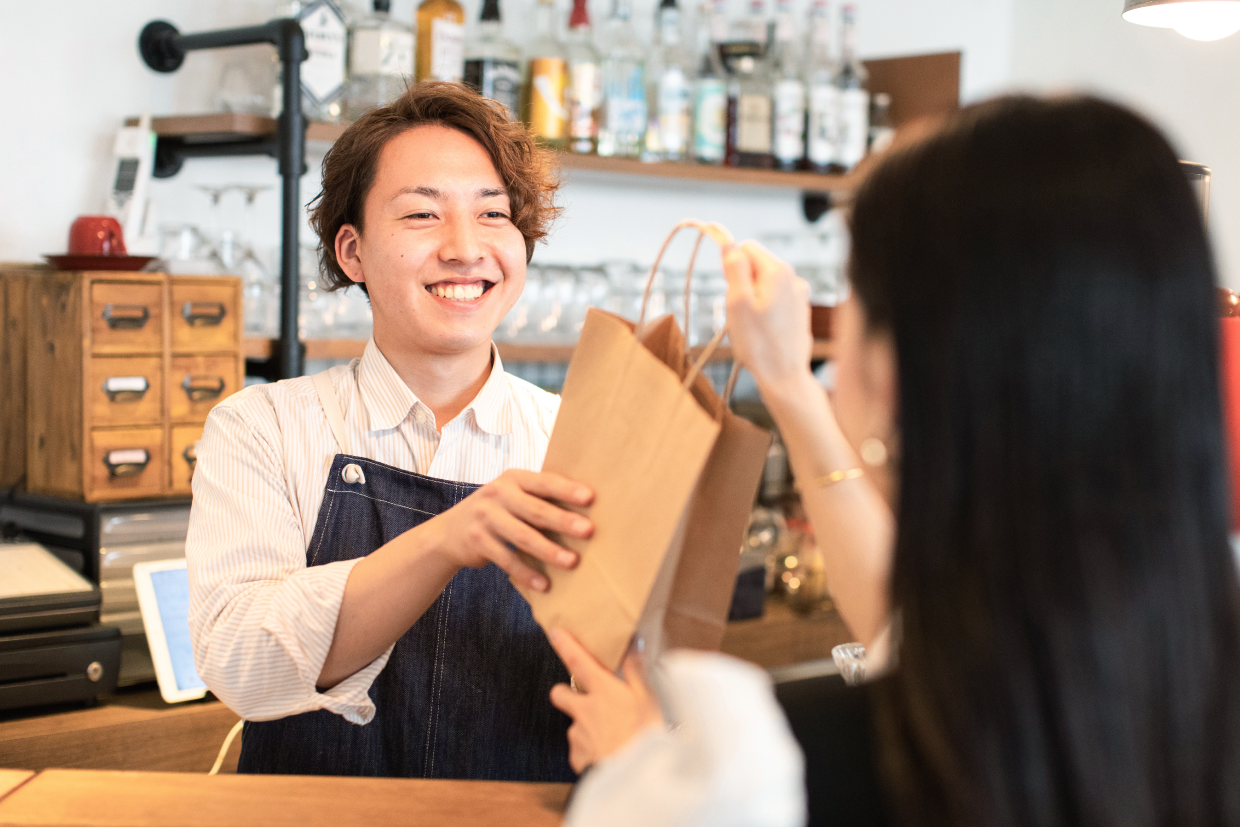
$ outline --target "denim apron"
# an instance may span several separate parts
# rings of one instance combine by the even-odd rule
[[[525,602],[501,569],[492,563],[481,569],[461,569],[423,615],[396,643],[389,660],[368,691],[377,711],[369,725],[357,726],[326,709],[266,722],[245,722],[238,772],[411,777],[552,782],[576,780],[568,763],[566,734],[570,721],[547,700],[552,685],[570,679]],[[313,379],[342,452],[334,457],[307,557],[308,567],[362,557],[413,527],[459,503],[479,486],[428,477],[348,454],[342,413],[326,372]]]

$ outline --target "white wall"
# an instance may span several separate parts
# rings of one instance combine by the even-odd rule
[[[1240,103],[1235,92],[1240,78],[1240,35],[1209,43],[1189,40],[1172,31],[1134,25],[1121,20],[1122,0],[1015,0],[1015,37],[1013,42],[1011,79],[1016,86],[1037,91],[1068,89],[1092,91],[1131,105],[1155,121],[1170,137],[1183,158],[1208,165],[1213,171],[1210,222],[1223,281],[1234,289],[1240,288],[1240,148],[1236,137],[1240,130]]]
[[[272,50],[268,47],[190,54],[179,72],[162,76],[143,67],[136,50],[137,32],[150,19],[165,18],[186,32],[249,24],[270,18],[275,5],[257,0],[129,0],[119,3],[73,0],[50,3],[4,0],[0,5],[0,106],[5,115],[0,135],[0,260],[38,260],[41,254],[64,252],[68,227],[75,216],[102,210],[113,136],[125,116],[148,110],[155,114],[204,112],[212,110],[215,83],[224,61],[242,59],[263,64]],[[797,194],[779,190],[734,190],[725,187],[654,184],[577,175],[562,191],[567,213],[538,259],[545,261],[589,262],[612,258],[649,259],[667,227],[687,215],[726,222],[739,235],[749,236],[802,224]],[[858,0],[861,53],[873,57],[957,49],[964,50],[963,91],[970,99],[1005,87],[1011,56],[1012,0]],[[277,183],[275,161],[258,158],[191,160],[176,178],[154,184],[152,191],[161,223],[211,224],[207,201],[195,184]],[[278,197],[275,189],[259,196],[251,233],[260,245],[274,250],[278,231]],[[510,35],[519,41],[530,35],[533,0],[505,0],[504,9]],[[635,0],[634,21],[648,37],[656,0]],[[302,187],[306,202],[317,192],[319,148],[311,147],[311,167]],[[392,11],[398,19],[411,20],[415,0],[395,0]],[[226,204],[225,224],[243,223],[238,196]],[[606,15],[611,0],[591,0],[596,21]],[[465,0],[469,19],[475,19],[481,0]],[[734,14],[743,13],[745,0],[730,0]]]

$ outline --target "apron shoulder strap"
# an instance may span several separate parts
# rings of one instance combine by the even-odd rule
[[[348,443],[342,411],[330,377],[330,370],[316,374],[311,378],[325,413],[330,428],[338,443],[341,453],[348,454]]]

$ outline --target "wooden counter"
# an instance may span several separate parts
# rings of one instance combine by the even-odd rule
[[[417,825],[455,827],[504,824],[559,825],[571,785],[494,782],[292,776],[225,775],[211,777],[199,774],[68,770],[47,770],[27,779],[29,775],[0,770],[0,826],[75,827],[80,824],[113,827],[250,825],[302,827],[343,827],[347,825]]]
[[[56,768],[206,773],[214,762],[221,744],[238,717],[218,700],[166,705],[154,688],[121,691],[91,709],[57,707],[41,710],[18,710],[0,713],[0,766],[36,770]],[[782,600],[772,599],[767,604],[764,618],[728,624],[722,651],[771,669],[829,658],[832,647],[851,638],[835,611],[823,611],[804,617],[793,614]],[[241,739],[236,738],[222,766],[221,773],[235,773]]]

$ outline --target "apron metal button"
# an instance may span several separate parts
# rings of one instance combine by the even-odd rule
[[[356,464],[351,463],[345,466],[342,470],[342,477],[345,482],[349,484],[365,484],[365,476],[361,468]]]

